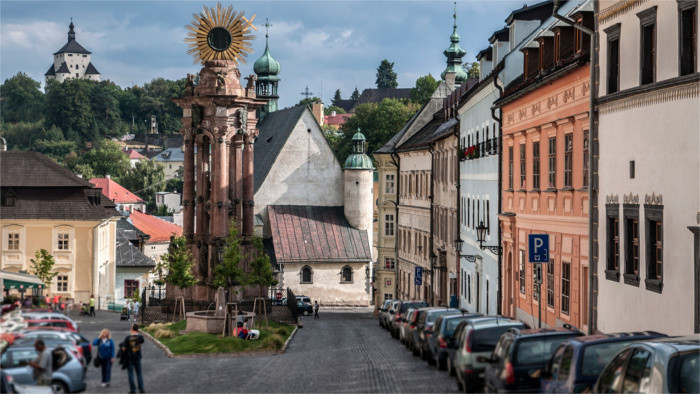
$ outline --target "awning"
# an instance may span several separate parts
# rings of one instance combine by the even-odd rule
[[[1,270],[0,271],[0,282],[2,282],[2,290],[19,290],[17,291],[36,289],[41,289],[45,287],[43,283],[36,275],[17,273]]]

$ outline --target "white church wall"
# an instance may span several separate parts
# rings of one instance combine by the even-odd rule
[[[365,271],[368,263],[327,263],[322,263],[284,264],[284,272],[280,273],[282,277],[281,285],[291,288],[295,295],[301,295],[308,296],[312,302],[318,301],[321,306],[369,306],[370,300],[370,287]],[[300,283],[301,269],[307,265],[313,269],[312,283]],[[353,281],[349,283],[341,283],[341,269],[346,265],[351,267],[353,271]]]

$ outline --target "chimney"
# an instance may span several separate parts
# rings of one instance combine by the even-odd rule
[[[332,117],[335,117],[336,115],[336,111],[332,111],[331,114]]]
[[[324,122],[324,118],[323,115],[324,111],[323,104],[321,103],[313,103],[312,108],[312,112],[317,121],[318,121],[319,125],[323,126]]]
[[[106,176],[107,179],[111,179],[111,177],[108,173]]]

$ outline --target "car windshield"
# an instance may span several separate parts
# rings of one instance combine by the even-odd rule
[[[525,326],[522,325],[505,325],[501,326],[492,327],[476,329],[472,332],[471,340],[472,352],[484,352],[493,351],[502,334],[506,332],[513,327],[521,329]]]
[[[683,393],[696,393],[700,392],[700,350],[695,350],[694,352],[682,354],[671,359],[669,363],[669,391]]]
[[[443,331],[446,335],[451,336],[454,332],[457,327],[461,322],[469,319],[469,317],[455,317],[457,318],[453,318],[447,319],[443,325]]]
[[[580,371],[582,376],[589,377],[596,377],[600,375],[605,367],[622,348],[633,341],[619,341],[615,342],[603,343],[586,346],[583,351],[582,362]]]
[[[534,365],[540,365],[544,366],[546,362],[557,347],[565,340],[573,336],[573,335],[549,335],[537,337],[530,339],[523,339],[518,343],[516,360],[517,364]]]
[[[433,312],[428,314],[426,318],[426,323],[430,324],[434,323],[437,318],[441,316],[448,315],[452,315],[461,313],[461,312],[454,310],[442,310],[444,311],[439,311]]]
[[[415,309],[423,307],[425,307],[428,305],[424,302],[412,302],[408,303],[402,303],[400,311],[402,313],[406,312],[409,308],[413,308]]]

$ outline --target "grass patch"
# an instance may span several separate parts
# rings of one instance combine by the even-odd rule
[[[222,338],[220,335],[195,332],[182,335],[178,334],[186,328],[186,320],[170,324],[153,324],[144,328],[145,331],[159,339],[161,343],[168,347],[173,354],[212,353],[222,353],[256,351],[280,350],[293,331],[293,326],[269,321],[269,328],[266,328],[264,322],[257,322],[255,329],[260,330],[260,338],[256,340],[245,340],[235,337]]]

